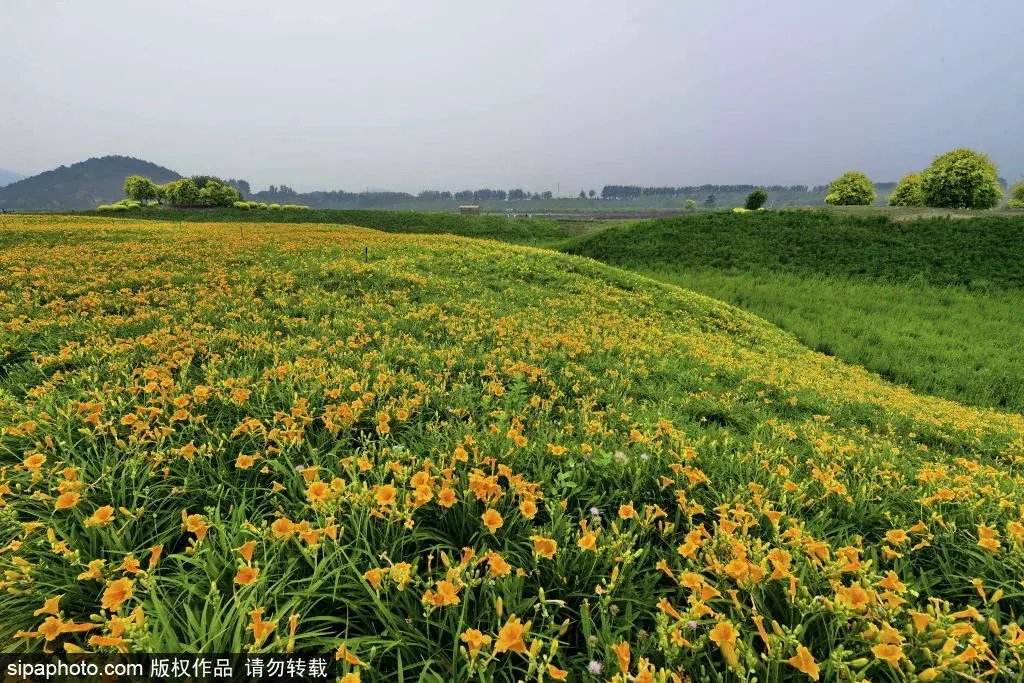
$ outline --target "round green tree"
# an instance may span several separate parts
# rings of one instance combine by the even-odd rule
[[[158,196],[157,185],[151,180],[142,176],[136,175],[132,175],[125,179],[123,187],[124,193],[128,199],[139,202],[143,204],[153,200],[157,200]]]
[[[683,207],[685,211],[696,211],[698,207],[697,202],[693,199],[687,199],[684,203]]]
[[[828,192],[825,198],[825,202],[831,205],[870,205],[874,200],[876,195],[874,186],[870,179],[863,173],[852,171],[846,173],[831,183],[828,188]]]
[[[949,208],[984,209],[996,207],[1002,195],[995,164],[985,155],[966,148],[959,148],[935,158],[931,166],[922,173],[922,191],[925,205],[932,207]]]
[[[1024,208],[1024,182],[1019,182],[1010,191],[1010,198],[1008,202],[1008,206],[1014,208]]]
[[[194,181],[189,178],[184,178],[167,184],[165,192],[166,201],[170,204],[176,206],[195,206],[200,204],[200,200],[199,189]]]
[[[921,174],[917,173],[910,173],[902,178],[889,196],[887,202],[889,206],[919,207],[924,206],[924,199],[922,189],[922,181]]]
[[[762,208],[768,199],[768,193],[763,189],[756,189],[747,195],[744,208],[751,210],[756,210]]]

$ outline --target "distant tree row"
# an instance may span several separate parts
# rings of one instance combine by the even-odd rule
[[[710,194],[732,194],[747,193],[760,189],[771,192],[808,192],[808,185],[772,185],[761,188],[755,185],[709,185],[672,187],[647,187],[631,185],[607,185],[602,188],[601,195],[602,199],[636,199],[642,197],[671,197],[709,193]]]
[[[228,182],[212,176],[194,176],[173,181],[159,186],[148,178],[138,175],[125,178],[123,189],[127,198],[143,205],[153,202],[175,206],[231,206],[244,199],[242,192]],[[245,181],[231,180],[235,183],[242,183],[247,187]]]
[[[995,164],[985,155],[966,148],[959,148],[950,152],[937,156],[929,167],[921,172],[908,174],[894,186],[886,202],[891,206],[928,207],[962,209],[988,209],[997,206],[1007,182],[999,177]],[[850,171],[828,185],[825,201],[833,205],[869,205],[876,198],[876,187],[864,173]]]

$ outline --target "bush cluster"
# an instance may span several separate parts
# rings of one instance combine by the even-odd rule
[[[910,173],[902,178],[889,196],[887,202],[889,206],[919,207],[924,206],[924,198],[922,188],[922,179],[920,173]]]
[[[262,210],[273,209],[296,210],[310,210],[311,207],[305,205],[289,204],[282,205],[276,204],[268,204],[264,202],[248,201],[237,201],[233,203],[233,207],[240,210]]]
[[[763,189],[758,188],[747,195],[744,208],[748,210],[756,210],[762,208],[768,199],[768,193]]]
[[[1024,208],[1024,182],[1020,182],[1010,189],[1010,198],[1007,205],[1012,208]]]
[[[122,212],[139,209],[141,208],[142,204],[141,202],[134,200],[127,199],[111,204],[101,205],[97,207],[97,211],[112,212]]]
[[[860,172],[851,171],[832,182],[829,186],[825,202],[831,205],[870,205],[874,200],[876,195],[873,183],[866,175]]]
[[[215,207],[232,207],[244,199],[240,191],[219,178],[211,176],[196,176],[181,179],[162,185],[157,185],[150,179],[137,175],[126,177],[124,184],[124,191],[127,198],[141,206],[153,201],[174,206]],[[103,205],[97,210],[117,210],[109,208],[117,205]]]

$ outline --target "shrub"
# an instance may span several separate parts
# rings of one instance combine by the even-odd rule
[[[243,201],[237,201],[233,203],[234,208],[244,210],[250,210],[250,203]]]
[[[165,194],[167,202],[172,205],[183,206],[195,206],[200,204],[199,189],[192,179],[186,178],[166,184],[165,187]]]
[[[216,178],[202,177],[203,183],[199,190],[199,200],[202,205],[209,206],[232,206],[236,202],[242,202],[242,197],[239,191]]]
[[[949,208],[984,209],[996,207],[1002,195],[995,164],[985,155],[966,148],[959,148],[935,158],[931,166],[922,173],[922,191],[925,205],[932,207]]]
[[[113,205],[106,204],[102,204],[98,206],[97,207],[96,211],[110,211],[114,209]]]
[[[919,207],[924,206],[924,198],[922,190],[922,176],[918,173],[910,173],[902,178],[889,196],[887,202],[889,206]]]
[[[286,204],[280,207],[284,209],[297,210],[309,210],[310,208],[309,206],[292,204]]]
[[[1024,182],[1020,182],[1010,189],[1010,198],[1008,202],[1008,206],[1014,208],[1024,208]]]
[[[277,203],[273,203],[269,204],[269,209],[280,209],[281,205]]]
[[[683,207],[685,211],[696,211],[698,207],[697,202],[693,199],[687,199],[684,203]]]
[[[745,208],[748,210],[756,210],[763,207],[768,198],[767,192],[763,189],[756,189],[747,195],[745,202]]]
[[[751,211],[751,209],[740,207],[736,207],[732,209],[734,213],[746,213]]]
[[[866,175],[852,170],[831,183],[828,188],[828,193],[824,201],[831,205],[870,205],[874,200],[876,195],[874,185]]]

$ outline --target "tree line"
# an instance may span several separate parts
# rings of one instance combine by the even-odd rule
[[[887,200],[889,206],[950,208],[955,209],[989,209],[998,206],[1008,182],[998,175],[997,167],[987,155],[965,148],[959,148],[935,157],[931,165],[922,171],[908,174],[893,186]],[[828,185],[825,202],[832,205],[869,205],[875,200],[877,187],[863,172],[849,171]],[[1009,206],[1017,208],[1018,196],[1024,209],[1024,182],[1012,188]]]
[[[686,210],[696,210],[694,195],[706,195],[702,205],[710,210],[717,207],[717,194],[748,194],[748,208],[752,196],[758,199],[757,206],[763,205],[768,193],[825,193],[825,203],[837,205],[870,205],[879,193],[887,193],[890,206],[929,206],[949,208],[991,208],[999,203],[1007,184],[988,157],[968,149],[961,148],[937,157],[927,170],[907,175],[898,183],[874,183],[862,173],[851,171],[827,185],[722,185],[710,184],[685,186],[604,185],[599,198],[607,200],[634,200],[644,197],[687,197]],[[321,191],[301,193],[286,185],[271,185],[267,190],[251,193],[248,181],[233,178],[224,180],[214,176],[191,176],[160,185],[141,175],[131,175],[124,180],[124,192],[128,200],[143,205],[154,202],[177,206],[231,206],[244,201],[247,194],[256,202],[294,205],[298,198],[313,206],[346,205],[369,208],[419,201],[450,201],[467,202],[549,200],[554,197],[551,191],[532,193],[523,189],[425,190],[415,195],[405,192],[376,191],[372,192]],[[1018,185],[1010,191],[1012,207],[1024,204],[1024,187]],[[597,198],[597,191],[580,191],[578,199]]]
[[[605,185],[601,191],[601,198],[606,199],[636,199],[642,197],[671,197],[701,194],[737,194],[748,193],[758,189],[763,189],[770,192],[809,192],[808,185],[793,185],[789,186],[781,185],[762,186],[754,185],[722,185],[706,184],[697,186],[678,186],[647,187],[634,185]]]
[[[127,199],[145,205],[152,202],[184,207],[213,207],[217,206],[228,207],[244,199],[242,192],[236,187],[217,177],[199,175],[173,181],[160,185],[141,175],[132,175],[125,179],[123,189]],[[248,188],[248,183],[231,179],[236,184],[243,184]]]

